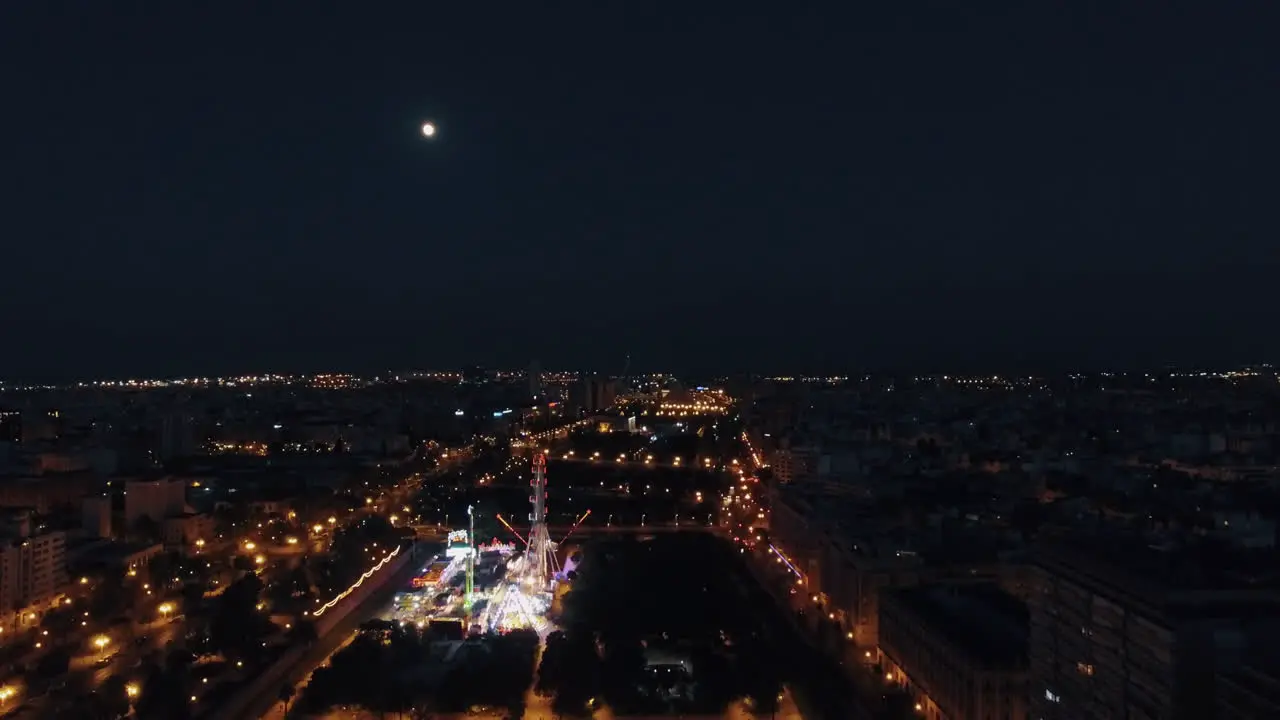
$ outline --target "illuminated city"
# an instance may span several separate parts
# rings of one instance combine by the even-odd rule
[[[1280,42],[1280,3],[466,3],[10,2],[0,3],[0,134],[5,140],[0,297],[0,720],[1280,720],[1280,275]]]

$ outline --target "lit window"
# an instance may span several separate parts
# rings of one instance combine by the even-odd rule
[[[1077,662],[1077,670],[1082,674],[1088,676],[1093,676],[1095,671],[1094,667],[1092,664],[1081,662]]]

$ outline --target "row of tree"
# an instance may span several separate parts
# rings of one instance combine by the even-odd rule
[[[532,632],[515,632],[470,643],[451,653],[446,646],[431,650],[436,638],[413,627],[372,626],[364,628],[354,641],[332,658],[329,665],[316,670],[298,701],[306,711],[318,713],[337,706],[359,706],[377,712],[406,712],[413,711],[464,712],[477,706],[506,710],[515,718],[523,712],[524,693],[531,682],[538,639]]]
[[[713,538],[691,536],[653,539],[650,543],[626,539],[598,542],[588,548],[590,556],[562,602],[559,623],[565,630],[549,636],[538,672],[538,691],[551,695],[555,709],[564,715],[585,714],[602,699],[617,713],[697,712],[720,713],[737,698],[749,698],[754,708],[768,710],[776,705],[786,669],[768,642],[756,614],[745,603],[736,602],[732,576],[717,569],[721,551]],[[674,651],[691,661],[692,676],[682,679],[684,693],[664,692],[664,676],[646,671],[648,652],[659,648]]]

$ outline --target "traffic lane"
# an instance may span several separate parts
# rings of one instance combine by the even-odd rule
[[[316,670],[328,663],[332,657],[345,648],[358,637],[358,631],[354,630],[347,633],[338,646],[334,648],[295,684],[298,694],[310,681]],[[277,700],[265,713],[260,716],[260,720],[286,720],[285,704]],[[307,657],[298,664],[303,665],[307,663]]]
[[[733,570],[735,582],[749,606],[756,608],[770,637],[779,651],[779,661],[804,681],[797,686],[807,698],[796,698],[801,705],[816,705],[815,709],[824,717],[833,720],[851,718],[870,720],[873,716],[839,668],[805,637],[792,619],[786,616],[786,610],[780,607],[773,596],[759,584],[740,556]]]
[[[281,685],[293,686],[298,694],[304,689],[298,684],[310,675],[340,648],[354,634],[361,624],[375,617],[391,599],[394,592],[405,587],[419,568],[419,561],[408,562],[394,577],[387,580],[385,585],[355,608],[324,637],[316,640],[304,655],[287,673]],[[279,695],[280,687],[268,688],[246,705],[244,718],[259,718],[271,711],[273,705],[280,704]],[[419,557],[431,557],[429,553],[423,552]]]
[[[104,663],[95,662],[89,669],[87,680],[88,689],[93,690],[98,688],[114,675],[141,674],[144,661],[154,653],[162,653],[173,646],[180,630],[181,620],[176,619],[142,627],[139,639],[145,639],[144,643],[136,641],[124,644],[119,651],[110,656],[108,662]],[[163,656],[157,659],[163,661]]]

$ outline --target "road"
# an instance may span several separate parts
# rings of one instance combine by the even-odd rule
[[[390,600],[393,594],[404,587],[420,568],[421,560],[431,556],[429,550],[420,547],[418,554],[419,560],[406,563],[401,570],[357,607],[325,636],[317,640],[287,675],[285,684],[292,685],[299,695],[316,669],[327,663],[334,654],[352,640],[360,625],[376,616]],[[267,689],[247,705],[243,718],[266,717],[278,720],[283,717],[283,706],[278,697],[280,686]]]
[[[63,686],[55,688],[57,681],[44,693],[35,697],[24,697],[21,682],[13,686],[20,692],[0,708],[0,717],[19,719],[47,717],[59,699],[66,700],[78,693],[94,691],[113,675],[128,675],[151,653],[171,647],[182,626],[180,617],[105,633],[113,640],[106,650],[109,661],[99,665],[104,654],[93,652],[72,657]],[[146,637],[146,642],[138,643],[134,638]]]
[[[299,694],[304,687],[308,684],[317,669],[328,664],[329,660],[358,637],[358,629],[352,629],[344,633],[336,632],[331,634],[338,636],[340,642],[325,653],[322,659],[315,663],[295,685]],[[261,716],[261,720],[284,720],[287,716],[284,703],[277,701]],[[301,665],[309,664],[309,658],[304,658]]]
[[[811,720],[872,720],[873,715],[856,693],[856,689],[839,667],[835,666],[811,640],[785,606],[780,604],[775,596],[766,589],[748,565],[749,560],[734,552],[727,552],[731,557],[725,559],[732,565],[737,587],[744,600],[760,610],[769,628],[774,630],[779,663],[787,667],[794,676],[804,678],[804,683],[796,688],[800,692],[794,703],[805,709],[804,715]]]

